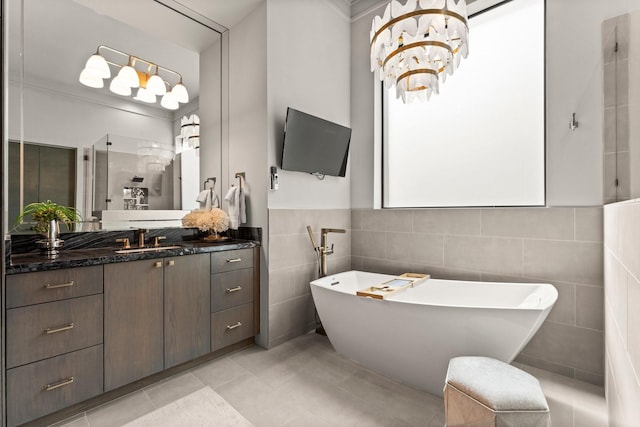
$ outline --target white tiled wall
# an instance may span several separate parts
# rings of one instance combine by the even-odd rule
[[[605,352],[606,380],[606,393],[611,427],[626,426],[636,426],[640,417],[640,374],[640,205],[640,201],[636,200],[607,205],[604,209],[604,232],[605,324],[606,347]]]
[[[441,209],[405,210],[352,210],[352,267],[356,269],[395,274],[408,271],[429,273],[438,278],[517,282],[548,282],[553,284],[559,292],[559,298],[554,308],[538,333],[518,357],[518,361],[592,383],[602,384],[604,377],[603,362],[603,279],[602,208],[590,208]]]

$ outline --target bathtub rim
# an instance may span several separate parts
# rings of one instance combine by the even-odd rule
[[[542,302],[536,306],[502,305],[467,305],[444,303],[433,303],[422,301],[411,301],[399,300],[404,292],[411,292],[411,287],[401,291],[396,295],[392,295],[382,300],[369,297],[357,297],[383,303],[411,304],[423,306],[457,308],[478,309],[513,310],[521,310],[542,311],[549,310],[556,304],[558,297],[558,291],[551,283],[543,282],[510,282],[480,281],[445,279],[431,278],[424,281],[419,282],[414,286],[419,287],[428,285],[430,281],[435,281],[439,284],[443,282],[462,284],[469,284],[470,286],[483,285],[496,285],[501,287],[510,286],[528,286],[542,290],[543,298]],[[364,273],[381,277],[384,281],[400,276],[381,273],[376,273],[359,270],[349,270],[342,272],[333,274],[311,281],[310,285],[315,287],[356,297],[356,290],[346,289],[331,285],[331,280],[338,276],[350,273]],[[374,282],[368,285],[366,283],[362,288],[382,282]]]

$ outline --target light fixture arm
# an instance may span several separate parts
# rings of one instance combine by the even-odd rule
[[[98,45],[96,53],[89,58],[79,77],[79,81],[86,86],[94,88],[104,88],[104,79],[111,77],[110,66],[119,69],[117,76],[112,79],[109,88],[111,92],[123,96],[131,96],[131,88],[139,88],[134,98],[135,100],[147,103],[153,103],[157,102],[156,96],[162,96],[161,105],[170,110],[175,110],[179,108],[179,103],[189,103],[189,97],[188,92],[183,83],[183,76],[178,72],[162,66],[156,63],[105,45]],[[144,71],[136,69],[138,61],[147,65]],[[172,83],[165,80],[166,74],[173,74]],[[109,53],[111,61],[107,60],[103,54]],[[162,75],[159,70],[163,70]]]
[[[161,66],[156,63],[147,60],[127,53],[111,47],[104,45],[98,45],[96,52],[101,55],[101,49],[107,50],[114,53],[121,55],[128,58],[128,65],[134,66],[136,61],[142,62],[148,65],[148,71],[152,67],[156,67],[156,75],[160,69],[167,72],[177,76],[180,84],[182,84],[183,77],[180,73],[171,69]],[[124,66],[107,60],[106,62],[111,65],[117,66],[117,67],[121,68]]]

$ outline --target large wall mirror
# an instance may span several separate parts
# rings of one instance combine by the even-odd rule
[[[221,177],[222,98],[225,28],[187,10],[176,10],[171,0],[104,1],[84,0],[9,0],[7,5],[8,49],[8,170],[4,172],[8,190],[4,230],[15,233],[14,220],[27,203],[50,199],[59,204],[74,206],[85,220],[99,220],[105,211],[158,210],[146,216],[161,216],[168,212],[185,211],[197,207],[195,201],[206,178]],[[129,96],[113,81],[125,65],[132,65],[143,89],[150,93],[152,77],[157,74],[168,92],[180,85],[186,87],[187,98],[163,100],[163,96],[150,94],[133,87]],[[109,78],[80,81],[79,77],[90,57],[97,52],[103,57],[110,72]],[[198,137],[195,142],[180,138],[183,118],[200,117]]]

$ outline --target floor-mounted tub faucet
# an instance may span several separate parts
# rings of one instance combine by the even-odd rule
[[[346,233],[346,230],[342,229],[326,228],[321,228],[321,242],[320,247],[316,244],[311,227],[312,226],[307,226],[307,230],[314,249],[319,256],[320,262],[319,277],[325,277],[327,274],[327,256],[333,254],[334,244],[331,244],[331,247],[328,247],[327,238],[328,233]]]

